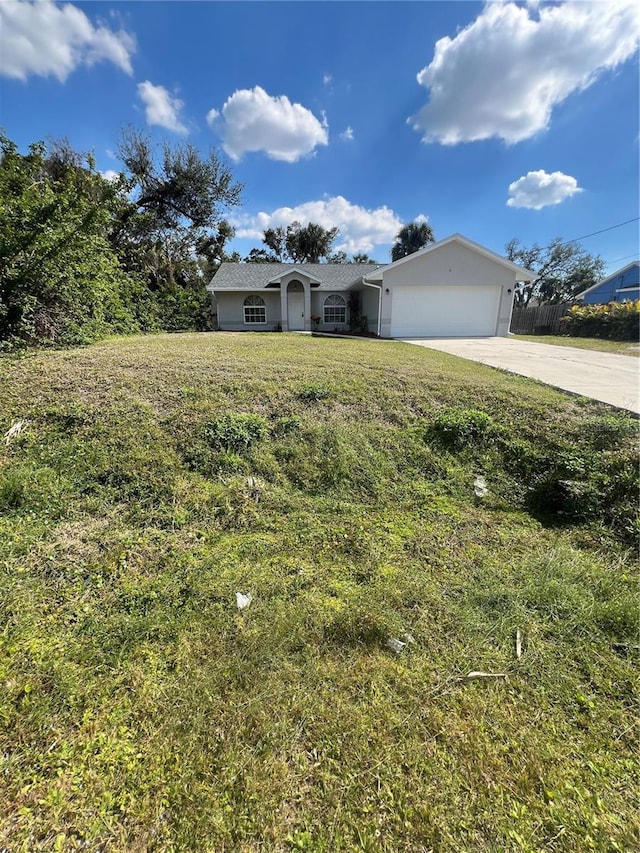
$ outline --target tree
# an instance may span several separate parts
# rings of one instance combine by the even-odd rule
[[[278,262],[278,258],[264,249],[253,248],[243,260],[247,263],[271,263]]]
[[[235,229],[225,220],[221,220],[216,231],[207,233],[198,237],[195,244],[195,251],[198,257],[198,266],[202,278],[209,282],[223,261],[240,261],[241,257],[237,251],[230,254],[226,251],[226,245],[235,235]]]
[[[353,255],[353,263],[360,264],[376,264],[377,261],[369,257],[367,253],[357,253]]]
[[[542,247],[537,244],[527,247],[523,246],[517,238],[513,238],[505,247],[506,257],[511,261],[530,270],[536,274],[535,280],[520,285],[515,291],[515,303],[523,307],[527,306],[534,297],[542,303],[554,304],[571,300],[601,279],[604,273],[604,263],[601,257],[591,254],[575,241],[563,242],[561,237],[557,237],[547,246]]]
[[[196,148],[189,144],[172,146],[165,142],[159,158],[148,136],[129,127],[122,135],[117,153],[127,169],[129,177],[129,194],[135,211],[148,216],[149,225],[152,230],[179,229],[186,226],[198,229],[217,227],[223,218],[222,211],[239,204],[243,186],[234,182],[232,172],[221,160],[215,151],[211,151],[206,158],[202,158]]]
[[[111,183],[95,172],[91,158],[54,150],[50,157],[43,143],[32,144],[24,156],[7,137],[0,136],[0,197],[4,200],[0,210],[0,340],[11,346],[21,342],[84,343],[106,334],[140,329],[138,311],[143,310],[144,291],[135,280],[124,272],[108,240],[109,226],[116,204],[116,191]]]
[[[281,226],[279,227],[266,229],[263,235],[263,243],[270,249],[270,253],[266,253],[265,250],[256,250],[264,252],[268,261],[273,262],[282,262],[285,258],[287,254],[286,245],[287,231]]]
[[[143,272],[145,263],[144,256],[151,246],[157,252],[163,243],[167,251],[177,242],[189,241],[195,254],[199,254],[212,264],[219,263],[226,243],[235,233],[224,217],[225,211],[239,204],[243,185],[234,182],[231,171],[213,150],[204,159],[193,146],[188,144],[173,146],[165,143],[159,153],[145,134],[130,127],[122,135],[117,152],[125,167],[126,179],[120,210],[113,227],[112,239],[126,266],[132,265],[136,272]],[[135,254],[141,255],[136,264]]]
[[[274,262],[317,263],[330,257],[332,245],[339,232],[338,228],[326,229],[316,223],[309,223],[303,227],[299,222],[295,221],[285,228],[281,226],[266,229],[263,235],[263,242],[267,249],[253,249],[245,259],[247,262],[260,263]]]
[[[392,261],[398,260],[406,256],[416,252],[428,244],[434,242],[434,237],[432,229],[426,222],[414,222],[403,225],[396,236],[396,241],[392,247],[391,252]]]
[[[321,258],[326,258],[330,255],[332,245],[339,232],[339,228],[325,229],[318,224],[310,222],[307,226],[301,226],[299,222],[293,222],[287,229],[285,242],[286,252],[293,262],[319,263]]]
[[[214,150],[204,157],[190,144],[164,145],[158,150],[144,133],[129,127],[123,134],[117,151],[125,167],[126,180],[120,209],[112,231],[112,240],[124,267],[144,279],[149,289],[157,295],[161,315],[172,328],[206,328],[209,315],[209,298],[204,287],[226,255],[225,246],[235,233],[224,216],[227,210],[239,204],[243,185],[234,182],[232,173]],[[192,323],[187,322],[191,311]]]

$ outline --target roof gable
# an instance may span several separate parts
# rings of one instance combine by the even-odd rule
[[[578,294],[577,298],[580,299],[586,295],[594,292],[608,284],[618,277],[622,277],[636,266],[638,269],[640,279],[640,261],[634,261],[616,271],[604,279],[600,281]],[[634,289],[639,285],[631,283],[626,285],[622,289]]]
[[[537,277],[535,273],[517,265],[494,252],[460,234],[456,233],[438,242],[431,244],[384,267],[366,276],[373,281],[381,281],[385,272],[390,269],[415,261],[416,259],[437,251],[443,247],[455,242],[479,254],[488,259],[513,271],[518,281],[532,281]]]
[[[295,274],[307,278],[312,282],[321,283],[321,279],[303,269],[300,265],[294,264],[290,268],[283,272],[276,273],[273,277],[269,279],[269,284],[276,283],[281,283],[281,280],[287,275]]]

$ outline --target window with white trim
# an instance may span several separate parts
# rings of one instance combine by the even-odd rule
[[[346,323],[346,302],[344,298],[336,293],[327,297],[324,302],[324,323],[330,325],[338,325]]]
[[[243,304],[244,312],[244,320],[245,324],[266,324],[266,306],[263,298],[256,295],[250,295],[245,299]]]

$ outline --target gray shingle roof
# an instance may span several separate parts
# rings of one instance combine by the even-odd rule
[[[226,262],[221,264],[215,275],[207,287],[212,291],[230,288],[257,289],[266,287],[269,281],[296,268],[320,280],[321,284],[312,288],[316,290],[335,290],[346,289],[361,278],[379,268],[379,264],[359,264],[303,263],[297,264],[275,263],[234,263]]]

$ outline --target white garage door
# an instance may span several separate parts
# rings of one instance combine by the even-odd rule
[[[501,290],[499,286],[402,286],[393,288],[392,299],[391,337],[457,337],[492,336],[496,334],[497,320]]]

